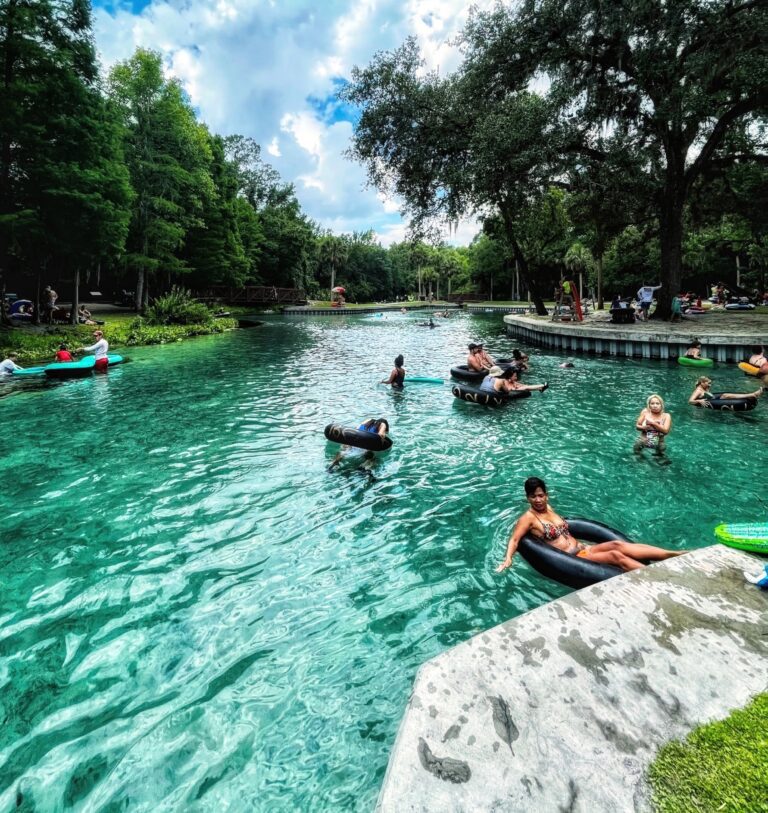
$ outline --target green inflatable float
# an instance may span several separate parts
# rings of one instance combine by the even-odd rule
[[[684,356],[677,359],[679,365],[697,367],[709,367],[713,366],[713,360],[708,358],[692,358]]]
[[[764,523],[741,523],[731,524],[725,523],[718,525],[715,529],[715,535],[719,541],[728,546],[744,550],[768,555],[768,522]]]

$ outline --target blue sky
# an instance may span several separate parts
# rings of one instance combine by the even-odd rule
[[[339,233],[374,229],[385,245],[403,238],[407,224],[399,217],[397,201],[385,200],[374,190],[365,188],[364,169],[342,157],[351,137],[355,112],[338,104],[334,93],[349,78],[352,66],[367,64],[376,51],[398,47],[409,34],[418,37],[429,66],[446,72],[458,63],[458,54],[449,42],[463,26],[469,4],[463,0],[326,0],[322,3],[299,0],[94,0],[94,27],[97,46],[104,68],[130,56],[137,47],[151,48],[163,54],[167,73],[181,80],[201,118],[216,134],[238,133],[255,138],[262,147],[263,157],[294,185],[305,212],[324,227]],[[463,223],[449,241],[463,243],[471,241],[476,225]],[[490,7],[492,0],[483,0],[475,5]]]

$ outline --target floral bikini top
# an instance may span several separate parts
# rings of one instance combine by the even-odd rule
[[[551,542],[561,537],[570,537],[570,533],[567,521],[563,519],[563,524],[559,526],[545,521],[537,517],[542,527],[544,540]]]

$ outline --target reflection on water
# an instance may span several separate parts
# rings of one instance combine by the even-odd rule
[[[535,575],[522,560],[504,577],[493,574],[522,501],[521,482],[533,473],[547,479],[558,511],[600,519],[634,537],[678,548],[709,544],[717,521],[764,519],[766,403],[742,416],[705,412],[686,405],[697,372],[670,364],[576,357],[574,369],[558,368],[564,358],[531,349],[530,382],[550,381],[550,390],[496,411],[455,400],[448,385],[410,384],[402,394],[377,385],[401,351],[412,375],[446,376],[451,365],[463,361],[469,340],[484,339],[492,352],[510,355],[500,316],[455,316],[433,331],[416,325],[422,315],[389,314],[385,318],[273,319],[258,329],[132,352],[133,362],[100,377],[54,385],[3,385],[0,406],[5,448],[0,464],[0,552],[4,589],[0,595],[0,669],[4,723],[0,735],[0,810],[20,804],[36,810],[372,809],[416,669],[423,661],[476,633],[567,592]],[[334,473],[325,471],[334,450],[321,431],[330,420],[353,424],[378,415],[390,419],[395,447],[365,472],[353,452]],[[664,394],[674,422],[667,467],[633,457],[634,420],[651,391]],[[719,388],[747,390],[749,382],[735,368],[719,366],[711,374]]]

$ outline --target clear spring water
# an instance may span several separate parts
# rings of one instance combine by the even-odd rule
[[[377,385],[401,351],[411,374],[440,375],[465,358],[467,341],[481,337],[502,356],[511,350],[499,316],[458,315],[433,331],[416,325],[423,316],[276,318],[259,328],[168,346],[130,351],[132,362],[101,377],[50,385],[0,383],[0,414],[4,451],[0,464],[0,709],[0,810],[371,810],[416,670],[422,662],[474,634],[567,592],[535,574],[519,557],[510,574],[494,575],[514,519],[524,506],[521,481],[533,473],[547,479],[557,511],[599,519],[645,541],[686,549],[711,543],[716,522],[765,520],[767,398],[751,413],[736,415],[697,410],[685,403],[698,371],[668,363],[576,357],[574,370],[557,367],[566,358],[531,349],[529,382],[550,380],[550,390],[496,411],[454,400],[447,385],[412,384],[401,394]],[[334,451],[321,432],[330,420],[354,424],[380,414],[390,419],[395,446],[367,472],[354,452],[332,474],[325,471]],[[668,466],[632,457],[633,421],[651,391],[663,393],[673,417]],[[717,388],[753,389],[756,381],[723,364],[710,371]]]

